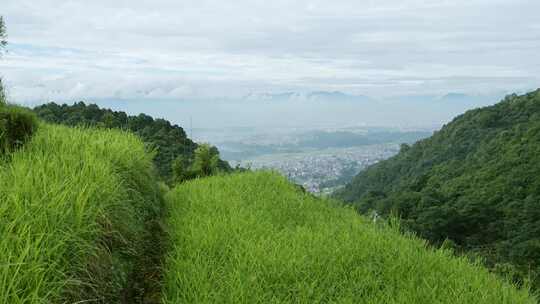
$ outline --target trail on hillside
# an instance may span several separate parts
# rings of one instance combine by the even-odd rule
[[[145,237],[141,240],[143,249],[136,260],[134,269],[129,278],[128,284],[123,292],[121,304],[161,304],[163,272],[162,262],[166,253],[167,241],[166,232],[164,228],[164,221],[166,217],[165,207],[161,206],[159,215],[155,218],[145,223]]]

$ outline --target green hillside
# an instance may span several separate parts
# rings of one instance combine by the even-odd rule
[[[79,102],[72,105],[50,103],[34,108],[34,112],[42,119],[48,122],[58,124],[62,124],[70,126],[95,126],[103,128],[114,128],[128,130],[139,136],[145,143],[156,151],[154,162],[159,174],[164,180],[169,181],[172,177],[172,172],[171,167],[174,160],[180,157],[185,162],[187,167],[193,161],[194,153],[198,146],[198,144],[189,139],[181,126],[171,124],[169,121],[160,118],[156,119],[144,114],[133,116],[128,115],[124,112],[107,109],[103,109],[94,104],[86,104],[83,102]],[[224,171],[231,170],[229,164],[223,160],[219,160],[219,168]]]
[[[270,172],[257,172],[214,177],[192,181],[180,185],[168,194],[170,247],[164,269],[166,269],[163,296],[164,303],[473,303],[536,303],[523,291],[518,291],[478,266],[472,265],[463,258],[454,258],[450,252],[428,248],[425,242],[410,236],[402,236],[396,228],[374,225],[349,208],[342,207],[331,201],[322,200],[301,192],[283,177]]]
[[[151,155],[145,152],[144,144],[135,136],[127,132],[63,127],[41,124],[39,130],[29,142],[17,151],[0,159],[0,303],[116,303],[123,300],[133,304],[138,297],[148,297],[150,292],[159,293],[156,288],[145,283],[142,277],[157,272],[152,263],[155,254],[159,254],[159,229],[155,228],[163,210],[161,195],[158,189]]]
[[[359,211],[366,213],[375,210],[380,214],[387,215],[393,212],[402,217],[404,225],[435,244],[440,244],[447,238],[460,250],[481,255],[494,270],[513,276],[517,280],[532,279],[536,287],[540,287],[540,184],[540,90],[522,96],[510,95],[497,105],[470,111],[458,117],[430,138],[419,142],[410,147],[405,145],[397,156],[377,164],[361,173],[336,196],[354,205]]]

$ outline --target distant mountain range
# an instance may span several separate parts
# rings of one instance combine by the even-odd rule
[[[456,92],[437,95],[406,95],[387,97],[354,94],[338,91],[290,91],[286,92],[256,92],[238,97],[167,99],[113,99],[87,100],[103,107],[125,111],[129,114],[147,113],[155,117],[161,117],[182,125],[189,125],[192,120],[194,127],[216,128],[244,126],[269,128],[274,127],[315,128],[332,126],[341,127],[353,125],[416,127],[439,127],[457,115],[471,109],[491,105],[503,97],[505,93],[496,93],[489,95],[475,95]]]
[[[245,101],[264,102],[304,101],[335,102],[344,102],[369,103],[373,104],[382,103],[390,103],[403,102],[410,106],[421,105],[425,103],[429,103],[433,105],[452,105],[458,107],[474,107],[491,105],[501,98],[505,94],[498,94],[476,95],[452,92],[444,95],[407,95],[387,97],[372,97],[365,95],[350,94],[338,91],[313,91],[311,92],[305,92],[259,93],[251,93],[242,97],[241,100]]]
[[[270,93],[251,93],[243,97],[242,100],[251,101],[269,101],[273,102],[286,101],[324,101],[347,102],[360,102],[373,101],[370,97],[363,95],[354,95],[348,94],[338,91],[315,91],[306,93],[298,92]]]

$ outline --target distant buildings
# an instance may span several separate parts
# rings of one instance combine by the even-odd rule
[[[296,153],[268,155],[260,159],[252,159],[243,163],[250,164],[252,169],[273,169],[278,171],[296,183],[301,184],[308,191],[313,193],[328,194],[341,187],[351,180],[354,175],[369,166],[377,162],[388,158],[398,153],[400,147],[395,144],[383,144],[379,145],[375,145],[351,148],[324,150],[320,151]]]

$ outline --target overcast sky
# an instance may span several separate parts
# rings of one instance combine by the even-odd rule
[[[339,91],[370,96],[444,94],[450,92],[473,94],[489,94],[502,91],[521,91],[540,87],[540,0],[302,0],[229,0],[128,0],[57,1],[51,0],[2,0],[0,11],[8,25],[9,51],[0,63],[0,73],[8,83],[10,96],[17,102],[103,98],[146,99],[194,99],[212,96],[240,96],[251,93],[298,91]]]

